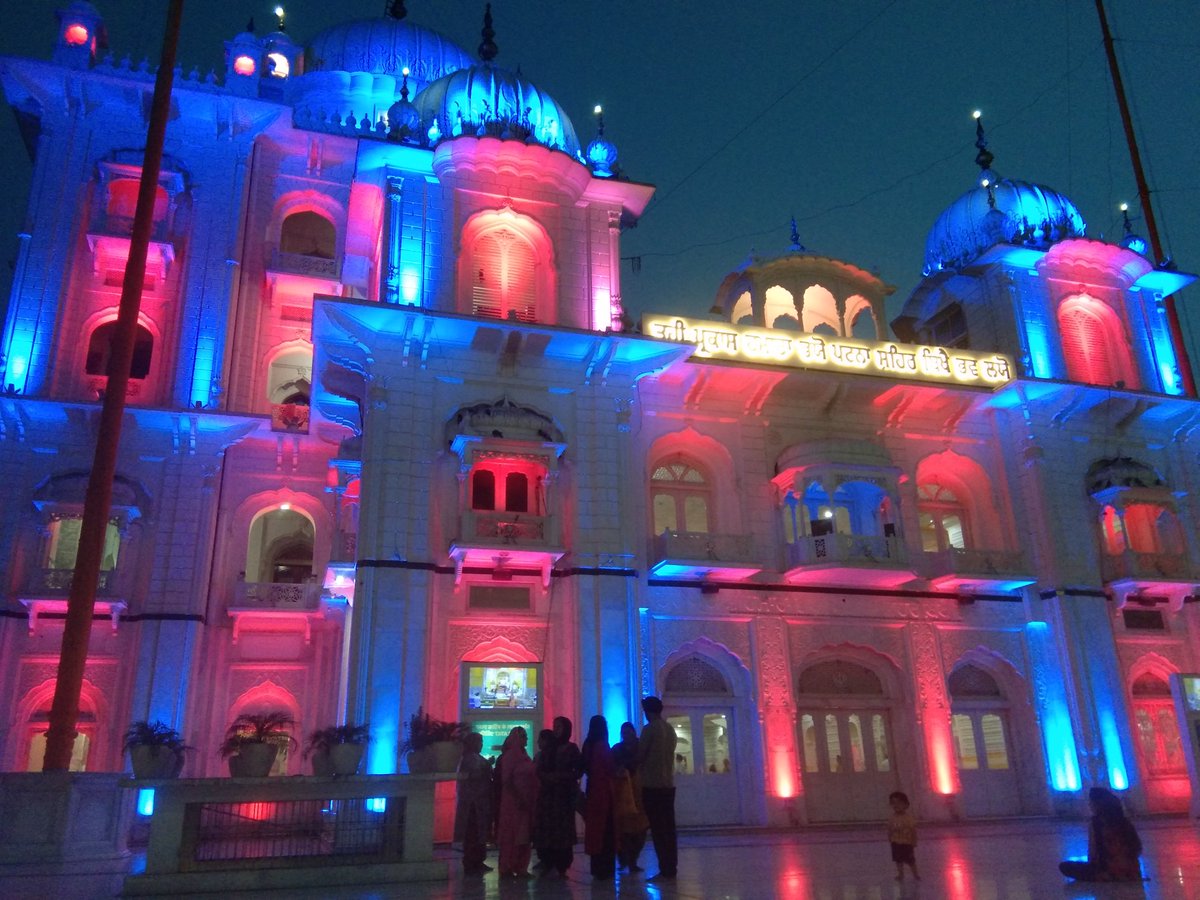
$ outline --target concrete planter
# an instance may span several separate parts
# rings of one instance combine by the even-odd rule
[[[339,776],[353,775],[357,774],[365,752],[365,745],[352,743],[334,744],[329,750],[329,754],[332,765],[332,774]]]
[[[277,756],[278,748],[275,744],[265,743],[243,743],[238,753],[229,758],[229,769],[232,777],[264,777],[268,776]]]
[[[462,754],[462,744],[452,741],[440,741],[419,750],[410,752],[406,758],[410,774],[424,774],[447,773],[456,771]]]
[[[184,762],[184,754],[183,750],[161,745],[131,745],[128,750],[133,776],[138,779],[158,779],[175,778],[180,775]]]

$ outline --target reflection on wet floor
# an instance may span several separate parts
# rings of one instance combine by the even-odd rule
[[[1086,833],[1083,824],[1036,820],[925,826],[916,852],[923,880],[897,883],[882,829],[877,826],[785,832],[748,832],[685,835],[681,838],[679,879],[652,885],[645,878],[656,870],[651,846],[641,859],[646,871],[635,876],[623,874],[614,882],[594,884],[587,873],[587,858],[579,853],[567,878],[500,879],[495,871],[476,878],[464,877],[454,856],[449,882],[303,891],[225,894],[221,897],[324,898],[363,900],[401,897],[414,900],[523,900],[527,898],[650,898],[654,900],[902,900],[1039,900],[1043,898],[1146,900],[1200,898],[1200,837],[1195,826],[1182,818],[1139,822],[1146,850],[1143,862],[1148,881],[1140,885],[1080,885],[1065,883],[1056,870],[1060,859],[1086,856]],[[0,896],[8,898],[110,898],[120,891],[121,875],[95,873],[55,877],[42,874],[11,875],[0,871]]]

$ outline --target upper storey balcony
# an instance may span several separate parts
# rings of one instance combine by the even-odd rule
[[[1017,551],[972,549],[952,547],[924,554],[924,573],[935,588],[942,590],[955,590],[984,593],[991,592],[1008,593],[1034,583],[1035,578],[1023,554]]]
[[[665,530],[653,539],[650,574],[658,578],[696,578],[729,581],[746,579],[758,573],[762,568],[754,549],[752,537],[745,535]]]
[[[1200,568],[1189,552],[1177,510],[1177,496],[1157,471],[1145,463],[1126,457],[1098,460],[1088,471],[1088,491],[1099,505],[1100,566],[1103,583],[1122,607],[1131,595],[1166,599],[1174,609],[1181,609],[1185,597],[1200,592]]]
[[[302,583],[268,583],[239,581],[234,586],[228,605],[228,613],[234,621],[233,640],[236,644],[244,631],[249,629],[260,631],[280,631],[301,630],[306,643],[310,642],[312,623],[325,617],[321,601],[322,587],[313,580]]]
[[[504,401],[460,410],[448,426],[451,448],[460,458],[459,485],[459,512],[447,552],[455,566],[456,583],[460,582],[465,570],[476,569],[496,574],[536,570],[547,586],[553,566],[566,552],[560,503],[555,495],[559,459],[566,446],[556,425],[541,413]]]
[[[783,569],[788,580],[798,584],[855,586],[871,588],[894,588],[916,577],[901,539],[897,514],[898,472],[878,448],[856,442],[829,441],[791,447],[780,456],[775,484],[779,488],[786,549]]]

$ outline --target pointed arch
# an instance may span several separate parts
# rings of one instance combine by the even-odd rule
[[[1057,318],[1068,379],[1091,384],[1109,386],[1119,383],[1128,389],[1136,389],[1140,386],[1132,359],[1128,334],[1116,312],[1109,305],[1090,295],[1081,293],[1068,296],[1058,305]]]
[[[820,663],[842,661],[853,663],[866,669],[879,678],[886,697],[894,701],[905,701],[908,692],[905,686],[900,667],[892,657],[868,646],[846,642],[826,645],[807,654],[796,667],[795,672],[797,678],[807,669]]]
[[[466,221],[461,232],[457,277],[458,293],[458,310],[463,313],[502,319],[514,318],[519,321],[554,324],[556,320],[556,275],[553,243],[547,231],[536,220],[507,208],[478,211]]]
[[[482,641],[463,654],[462,661],[480,663],[536,663],[541,661],[536,654],[523,644],[504,636],[497,636],[488,640]]]

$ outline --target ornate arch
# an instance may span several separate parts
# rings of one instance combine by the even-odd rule
[[[285,219],[294,214],[302,212],[313,212],[328,220],[335,230],[335,259],[343,244],[343,229],[338,223],[344,221],[346,213],[345,207],[330,196],[314,190],[301,190],[286,193],[275,201],[267,228],[267,239],[277,247],[280,241],[282,225]]]
[[[660,695],[663,693],[667,675],[677,665],[691,658],[698,658],[712,665],[724,676],[729,689],[731,698],[742,699],[753,697],[753,689],[751,673],[739,656],[726,646],[702,635],[679,646],[666,657],[657,671],[655,679],[656,689]]]
[[[490,639],[479,642],[471,649],[465,652],[460,659],[464,662],[491,663],[536,663],[541,661],[536,654],[523,644],[502,635],[496,635]]]
[[[806,655],[795,668],[792,681],[794,685],[800,674],[811,666],[824,662],[845,661],[857,664],[869,670],[879,678],[884,690],[884,696],[889,700],[896,702],[904,702],[908,694],[899,664],[892,657],[868,646],[844,642],[836,645],[830,644],[819,648]]]
[[[476,258],[476,245],[486,236],[503,232],[510,233],[532,252],[533,266],[534,315],[537,321],[553,324],[556,320],[557,283],[554,245],[549,233],[537,220],[507,207],[481,210],[471,215],[464,223],[457,240],[457,311],[468,314],[472,312],[473,287],[478,269]]]
[[[948,676],[961,667],[969,665],[982,670],[994,679],[1001,692],[1003,699],[1011,705],[1028,706],[1030,702],[1027,682],[1013,664],[1001,654],[990,648],[981,645],[964,652],[947,670]]]

